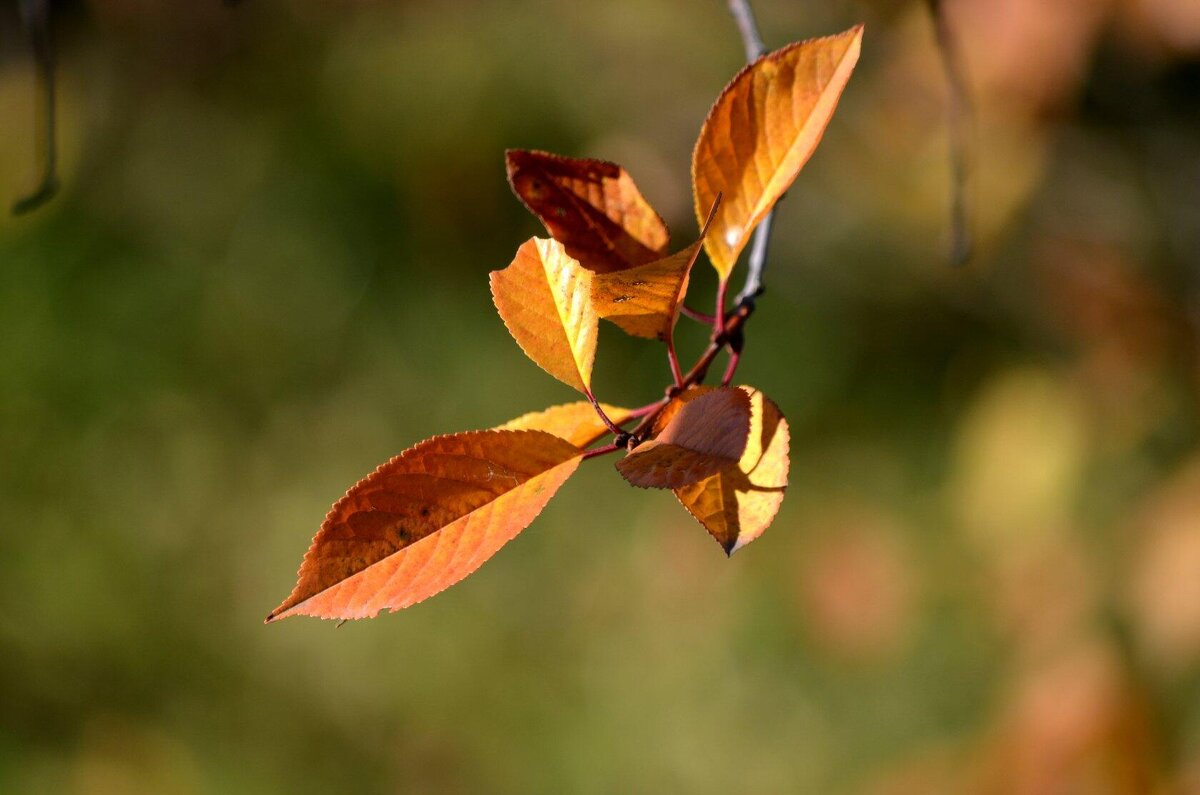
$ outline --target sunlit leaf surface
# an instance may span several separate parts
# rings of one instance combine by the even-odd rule
[[[331,509],[304,558],[293,593],[267,617],[268,622],[295,614],[328,618],[369,618],[384,609],[399,610],[431,596],[468,576],[531,522],[578,465],[581,451],[564,440],[540,431],[478,431],[438,437],[422,442],[392,459],[353,487]]]
[[[859,56],[863,27],[859,26],[838,35],[795,43],[763,56],[736,75],[717,100],[704,123],[693,154],[692,173],[696,216],[701,223],[719,192],[725,196],[704,246],[712,263],[722,278],[727,277],[756,226],[787,190],[819,142]]]

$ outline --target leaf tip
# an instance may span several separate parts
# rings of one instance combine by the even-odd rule
[[[504,152],[504,156],[506,172],[510,182],[514,174],[520,167],[522,158],[527,154],[527,150],[512,148],[507,148]]]

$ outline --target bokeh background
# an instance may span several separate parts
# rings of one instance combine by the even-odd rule
[[[523,146],[623,162],[684,242],[694,234],[687,177],[692,143],[712,99],[741,63],[741,44],[720,0],[354,2],[78,0],[57,5],[64,191],[40,212],[0,222],[0,792],[23,793],[453,792],[474,793],[1200,793],[1200,4],[1186,0],[945,0],[963,49],[978,115],[973,195],[979,254],[965,270],[948,267],[946,93],[924,3],[898,0],[760,0],[755,5],[770,46],[868,23],[862,59],[822,145],[781,208],[765,296],[750,328],[742,379],[767,391],[791,420],[791,487],[774,527],[730,561],[668,494],[628,489],[605,458],[584,467],[529,530],[466,582],[410,610],[344,626],[302,618],[264,627],[261,618],[290,591],[300,559],[329,504],[375,465],[426,436],[492,425],[575,396],[523,358],[492,309],[485,278],[540,228],[508,192],[501,152]],[[6,204],[31,188],[36,174],[33,67],[11,2],[0,26],[0,196]],[[602,400],[637,405],[657,397],[668,376],[661,348],[603,330],[596,374]],[[683,325],[682,351],[697,354],[704,332]],[[692,304],[712,300],[708,272],[694,280]]]

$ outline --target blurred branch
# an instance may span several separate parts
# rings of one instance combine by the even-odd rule
[[[746,53],[747,62],[752,62],[762,55],[766,50],[758,30],[756,21],[748,0],[729,0],[729,7],[741,34]]]
[[[971,258],[972,248],[969,213],[968,187],[971,140],[970,129],[973,115],[965,78],[965,69],[956,42],[945,15],[942,0],[927,0],[936,40],[948,86],[951,182],[951,264],[959,267]]]
[[[50,0],[20,0],[20,9],[23,23],[28,33],[36,64],[39,89],[39,108],[37,116],[40,127],[40,138],[42,142],[42,174],[39,185],[32,193],[16,201],[12,207],[12,214],[17,215],[29,212],[39,207],[52,198],[58,190],[57,166],[55,60],[50,25]]]
[[[765,268],[774,211],[773,209],[762,220],[752,241],[746,280],[736,299],[736,305],[750,304],[763,290],[762,274]],[[748,64],[755,61],[765,53],[766,49],[761,37],[749,0],[728,0],[729,9],[738,27],[743,43]]]

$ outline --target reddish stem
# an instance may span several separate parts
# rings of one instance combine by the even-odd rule
[[[681,314],[691,319],[704,324],[711,325],[715,322],[715,316],[693,309],[685,305],[681,305],[680,310]]]
[[[582,456],[582,460],[586,460],[590,458],[596,457],[617,451],[619,449],[617,445],[612,443],[585,451]]]
[[[585,387],[584,391],[585,395],[598,416],[605,425],[614,435],[622,433],[622,429],[611,420],[602,409],[590,388]]]
[[[629,418],[638,418],[643,417],[659,408],[662,400],[631,410],[628,414]]]
[[[727,278],[722,278],[719,283],[717,289],[715,314],[712,320],[713,328],[713,339],[715,340],[724,334],[725,330],[725,312],[727,285]]]
[[[674,331],[673,327],[666,341],[669,362],[675,386],[682,388],[683,384],[683,374],[675,346],[674,339]]]
[[[740,362],[741,355],[741,351],[731,351],[729,361],[726,370],[722,379],[722,386],[729,386],[733,379],[735,373]]]
[[[672,390],[672,393],[655,404],[658,408],[646,414],[638,425],[628,434],[636,440],[641,440],[643,435],[670,401],[672,396],[702,382],[713,361],[721,350],[726,347],[731,336],[736,335],[744,325],[754,310],[754,303],[750,301],[739,303],[729,317],[723,334],[715,336],[699,359],[683,377],[682,384]]]

